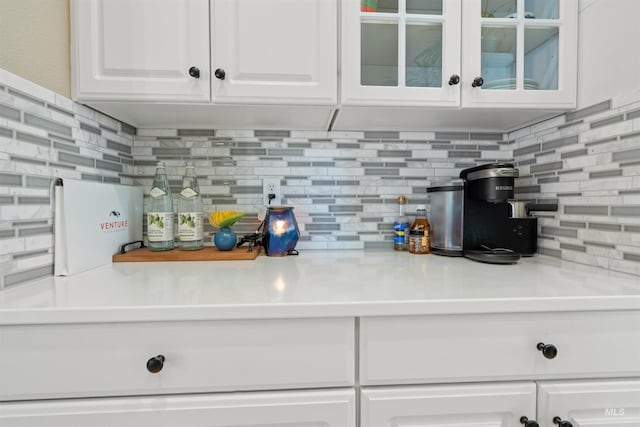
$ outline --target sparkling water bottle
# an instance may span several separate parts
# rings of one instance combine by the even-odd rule
[[[180,249],[185,250],[195,250],[202,249],[204,241],[203,236],[203,217],[201,196],[195,173],[195,169],[193,165],[187,165],[185,174],[183,178],[183,187],[179,197],[178,208],[178,234],[180,242]]]
[[[150,193],[147,216],[147,228],[148,246],[151,251],[164,251],[174,249],[174,220],[173,207],[169,184],[166,174],[164,163],[158,163]]]

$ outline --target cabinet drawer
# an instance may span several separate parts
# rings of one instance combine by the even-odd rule
[[[360,355],[360,384],[399,384],[514,379],[611,377],[616,376],[631,376],[640,374],[640,311],[622,312],[523,313],[507,314],[451,315],[365,318],[361,320]],[[553,344],[557,349],[557,356],[548,360],[537,348],[538,343]]]
[[[328,391],[235,393],[211,395],[143,397],[63,400],[44,402],[25,402],[0,404],[0,424],[4,427],[60,427],[77,426],[110,427],[116,426],[161,427],[187,426],[194,427],[267,427],[272,426],[321,427],[355,427],[355,399],[353,390]]]
[[[547,423],[556,427],[552,420],[556,417],[571,422],[573,426],[589,426],[628,427],[640,425],[640,380],[619,379],[621,380],[588,380],[566,381],[544,381],[538,383],[537,402],[538,420]]]
[[[448,385],[395,387],[391,388],[380,387],[371,389],[363,388],[361,395],[361,425],[368,427],[391,427],[436,426],[442,427],[481,426],[503,427],[522,426],[518,421],[524,416],[531,420],[535,419],[536,387],[533,382],[511,383]]]
[[[347,386],[354,383],[354,320],[347,318],[332,319],[313,319],[161,322],[150,323],[40,325],[15,326],[0,328],[0,400],[15,400],[37,398],[150,394],[193,392]],[[147,360],[161,354],[165,359],[161,371],[153,374],[147,370]]]

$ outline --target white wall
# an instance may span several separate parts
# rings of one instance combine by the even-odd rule
[[[0,0],[0,68],[7,70],[65,96],[70,97],[70,51],[69,0]]]
[[[640,89],[640,0],[580,0],[578,68],[578,108],[583,108],[619,95]]]

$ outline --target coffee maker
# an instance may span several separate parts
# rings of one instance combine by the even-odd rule
[[[540,205],[526,204],[529,208],[521,209],[523,202],[513,201],[515,179],[520,173],[511,163],[490,163],[462,170],[459,177],[464,181],[463,248],[464,256],[478,261],[490,263],[508,264],[517,262],[521,256],[533,256],[537,250],[537,218],[528,215],[529,210],[557,210],[550,206],[543,206],[544,209],[534,209]]]

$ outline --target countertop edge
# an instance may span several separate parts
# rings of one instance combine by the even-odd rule
[[[543,298],[514,298],[416,301],[394,301],[311,303],[252,304],[234,305],[140,306],[101,308],[57,308],[9,309],[0,311],[0,326],[51,324],[148,322],[165,322],[221,320],[246,320],[311,318],[362,317],[435,315],[457,315],[596,311],[640,310],[640,296],[626,296],[547,297]]]

